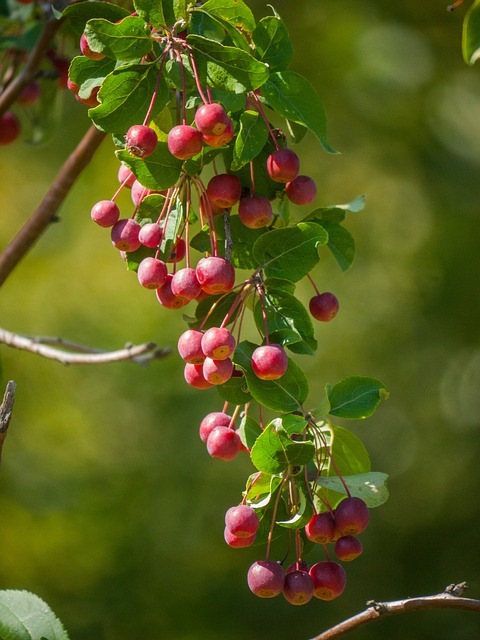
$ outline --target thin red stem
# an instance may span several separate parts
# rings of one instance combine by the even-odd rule
[[[275,146],[277,150],[281,150],[277,140],[264,111],[262,104],[255,92],[251,93],[255,101],[260,114],[264,120],[270,135]]]

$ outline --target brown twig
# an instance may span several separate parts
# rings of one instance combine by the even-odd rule
[[[90,161],[106,135],[98,130],[92,125],[69,157],[65,162],[39,206],[13,239],[5,248],[0,255],[0,286],[2,285],[18,263],[35,243],[41,234],[55,218],[56,213],[77,178]]]
[[[102,350],[53,337],[35,337],[19,335],[0,328],[0,342],[14,348],[31,352],[46,358],[56,360],[65,365],[72,364],[100,364],[124,361],[130,361],[145,366],[152,360],[164,358],[171,353],[171,348],[161,348],[152,342],[136,345],[127,345],[121,349],[113,351]]]
[[[0,406],[0,461],[4,442],[11,419],[12,415],[15,398],[16,385],[14,381],[12,380],[7,383],[2,404]]]
[[[364,625],[384,617],[416,611],[439,608],[448,609],[457,609],[480,612],[480,600],[461,597],[467,587],[466,582],[448,585],[444,592],[436,595],[403,599],[396,601],[384,602],[368,601],[366,610],[332,627],[310,640],[331,640],[339,638],[351,631],[355,630]]]

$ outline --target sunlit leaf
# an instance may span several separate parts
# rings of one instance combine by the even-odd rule
[[[0,591],[0,637],[4,640],[68,640],[68,636],[62,624],[49,607],[42,599],[35,595],[26,591],[13,590]]]
[[[328,396],[331,407],[330,414],[336,416],[349,419],[363,419],[373,414],[376,408],[382,399],[388,398],[388,393],[383,383],[374,378],[362,376],[352,376],[344,379],[332,387],[327,389]]]

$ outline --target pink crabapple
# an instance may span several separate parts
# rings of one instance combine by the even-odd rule
[[[157,134],[152,128],[146,125],[133,125],[128,130],[125,137],[127,151],[132,155],[140,158],[144,158],[152,154],[156,147],[158,142]]]
[[[257,533],[259,525],[259,520],[258,515],[252,507],[244,504],[241,504],[228,509],[225,516],[225,524],[231,533],[238,537],[247,538]]]
[[[305,533],[308,539],[317,544],[325,544],[332,541],[335,533],[335,522],[332,514],[328,511],[320,513],[314,514],[305,527]]]
[[[147,223],[142,225],[139,233],[139,239],[142,244],[147,247],[152,248],[159,246],[162,240],[163,236],[163,231],[161,227],[156,223]]]
[[[335,562],[329,561],[321,561],[312,566],[309,573],[313,580],[314,586],[314,596],[319,599],[330,601],[340,596],[344,589],[346,584],[346,575],[342,566]]]
[[[200,424],[199,431],[200,438],[202,442],[206,442],[211,432],[215,427],[220,426],[229,427],[231,422],[231,416],[223,412],[211,412],[204,417]]]
[[[286,573],[282,591],[285,598],[290,604],[297,605],[303,605],[309,602],[312,598],[314,594],[314,583],[312,578],[308,573],[301,570],[297,570],[292,572]]]
[[[163,287],[167,279],[167,269],[166,264],[162,261],[153,257],[146,257],[139,264],[137,271],[138,280],[142,286],[148,289],[157,289]]]
[[[233,139],[234,135],[234,127],[232,122],[230,120],[225,130],[221,134],[217,135],[208,135],[202,134],[203,142],[207,145],[211,147],[221,147],[227,145]]]
[[[209,382],[215,385],[223,384],[231,378],[233,371],[233,361],[229,358],[221,360],[216,360],[206,357],[203,363],[203,375]]]
[[[261,560],[253,563],[248,570],[247,581],[249,588],[256,596],[263,598],[270,598],[275,597],[281,593],[283,589],[285,579],[285,575],[281,564],[277,562],[265,560]]]
[[[201,132],[193,127],[188,125],[178,125],[169,130],[167,142],[169,151],[175,158],[183,160],[189,159],[200,153],[203,145],[203,138]]]
[[[364,531],[368,525],[370,516],[368,507],[362,499],[357,497],[347,497],[338,504],[335,510],[335,520],[336,526],[343,535],[356,535]]]
[[[304,175],[298,175],[293,181],[286,183],[286,194],[289,200],[295,204],[302,205],[310,204],[315,198],[317,192],[316,185],[312,178]]]
[[[202,364],[205,359],[205,356],[201,348],[201,344],[203,333],[202,331],[195,329],[190,329],[181,334],[177,344],[178,351],[180,356],[185,362],[193,364]]]
[[[111,232],[111,237],[113,245],[119,250],[127,252],[132,252],[138,249],[141,244],[139,238],[140,224],[130,217],[129,219],[119,219],[113,226]]]
[[[6,145],[10,144],[16,140],[20,134],[21,126],[20,128],[20,123],[17,117],[12,111],[7,111],[0,116],[0,145]]]
[[[320,294],[319,294],[312,297],[309,302],[309,309],[312,316],[316,319],[323,322],[331,321],[337,315],[339,308],[339,304],[338,300],[334,294],[329,292],[325,292]]]
[[[212,203],[218,207],[225,209],[226,208],[230,208],[240,200],[242,193],[242,186],[238,177],[230,174],[220,174],[212,177],[207,186],[207,194]]]
[[[362,554],[363,550],[363,545],[356,537],[349,535],[340,537],[336,542],[334,549],[338,559],[344,562],[348,562],[352,561]]]
[[[236,431],[224,426],[216,426],[210,433],[206,441],[207,451],[211,457],[225,461],[231,461],[237,456],[240,450],[241,441],[239,436]]]
[[[218,103],[200,105],[195,114],[195,122],[196,126],[201,133],[208,136],[218,136],[222,134],[227,127],[230,120],[224,108]]]
[[[201,286],[197,278],[196,271],[194,268],[186,267],[177,271],[173,276],[171,284],[172,291],[175,296],[182,297],[189,301],[193,300],[197,297],[201,290]]]
[[[254,534],[248,537],[240,537],[236,536],[232,533],[231,533],[227,527],[225,527],[224,532],[224,537],[225,541],[230,547],[235,548],[244,548],[252,545],[255,541],[256,535]]]
[[[156,290],[156,295],[159,302],[162,306],[168,309],[179,309],[188,304],[187,300],[174,295],[171,288],[172,274],[168,274],[164,285],[160,288]]]
[[[268,226],[272,223],[274,215],[270,202],[266,197],[251,195],[241,199],[239,203],[238,214],[241,221],[246,227],[253,229],[262,228]]]
[[[186,363],[184,370],[184,376],[187,383],[192,387],[200,390],[204,390],[209,388],[213,385],[207,381],[203,375],[203,368],[201,364],[199,365],[194,364]]]
[[[205,355],[216,360],[222,360],[231,356],[235,350],[236,344],[235,338],[229,330],[223,327],[210,327],[204,334],[202,338],[202,350]]]
[[[119,220],[120,212],[116,203],[110,200],[102,200],[93,205],[91,212],[91,216],[92,220],[102,227],[106,228],[111,227]]]
[[[275,380],[281,378],[286,372],[288,365],[288,358],[282,346],[278,344],[271,344],[257,347],[252,354],[252,367],[253,371],[257,377],[263,380]]]
[[[299,174],[300,163],[297,154],[288,148],[282,148],[272,153],[267,159],[267,171],[271,179],[276,182],[285,183],[293,181]]]
[[[104,54],[100,52],[93,51],[90,46],[87,39],[85,32],[81,34],[79,46],[81,51],[83,55],[91,60],[100,60],[106,57]]]
[[[224,258],[217,256],[211,256],[200,259],[196,267],[197,278],[205,292],[209,294],[215,294],[228,292],[233,288],[235,280],[235,271],[233,266]]]

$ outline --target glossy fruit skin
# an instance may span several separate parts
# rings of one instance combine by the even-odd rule
[[[118,180],[120,184],[124,184],[125,187],[131,189],[133,185],[136,181],[135,175],[133,173],[130,168],[121,163],[118,172]]]
[[[282,591],[284,585],[285,577],[282,567],[279,563],[265,560],[259,561],[252,564],[248,571],[247,578],[247,582],[250,590],[259,597],[264,598],[271,598],[279,595]]]
[[[223,146],[228,145],[234,136],[234,128],[233,124],[230,120],[225,130],[220,134],[216,136],[214,135],[208,135],[202,134],[204,143],[209,146],[214,147],[219,147]]]
[[[184,298],[188,301],[194,300],[199,294],[201,290],[201,286],[197,278],[195,269],[185,267],[185,268],[178,270],[173,276],[171,285],[172,291],[175,296]]]
[[[312,566],[309,573],[313,580],[314,584],[314,596],[319,599],[328,601],[336,598],[342,594],[346,584],[346,575],[342,566],[335,562],[329,561],[319,562]]]
[[[158,143],[157,133],[150,127],[146,125],[134,125],[129,128],[125,137],[126,143],[126,148],[129,153],[137,157],[144,158],[152,154]]]
[[[274,380],[278,379],[284,375],[288,366],[288,358],[283,348],[279,344],[263,345],[256,348],[252,355],[252,367],[253,371],[257,377],[263,380]]]
[[[94,108],[100,104],[99,100],[97,98],[98,93],[101,87],[94,87],[91,92],[89,96],[85,98],[80,97],[79,95],[74,92],[75,98],[77,101],[82,103],[90,108]]]
[[[300,162],[296,153],[287,148],[283,148],[272,153],[267,159],[267,171],[271,179],[276,182],[283,183],[287,183],[292,181],[298,176],[300,167]]]
[[[139,239],[143,245],[147,247],[152,248],[158,247],[162,239],[163,235],[163,231],[161,227],[156,223],[147,223],[141,227],[139,234]]]
[[[305,527],[305,533],[308,539],[317,544],[325,544],[332,541],[335,533],[335,522],[332,514],[328,511],[312,515],[311,519]]]
[[[200,424],[199,431],[200,439],[204,442],[206,442],[211,432],[215,427],[220,426],[229,427],[231,422],[231,416],[223,412],[212,412],[206,415]]]
[[[287,183],[286,188],[286,193],[289,200],[295,204],[302,205],[310,204],[315,199],[317,191],[315,183],[312,178],[303,175],[299,175],[292,181]]]
[[[156,295],[158,300],[160,304],[166,308],[171,309],[179,309],[188,304],[187,300],[174,295],[171,288],[172,274],[168,274],[166,280],[165,284],[160,288],[156,290]]]
[[[306,572],[299,570],[297,570],[286,574],[283,589],[283,594],[285,598],[290,604],[297,605],[302,605],[307,603],[312,599],[314,592],[314,583],[312,577]]]
[[[249,228],[256,229],[268,226],[272,223],[274,215],[270,201],[266,198],[262,196],[255,196],[251,195],[241,199],[239,204],[238,211],[239,217],[243,224]]]
[[[224,537],[225,541],[230,547],[235,548],[244,548],[252,545],[255,541],[256,536],[255,534],[249,537],[240,537],[236,536],[232,533],[231,533],[227,527],[225,527],[224,532]]]
[[[195,329],[189,329],[182,334],[179,339],[177,345],[178,351],[180,356],[185,362],[193,364],[202,364],[205,359],[205,356],[201,348],[201,340],[203,335],[202,331]]]
[[[212,203],[218,207],[223,209],[232,207],[234,205],[240,200],[242,193],[242,186],[238,177],[230,174],[220,174],[211,178],[207,186],[207,194]]]
[[[203,373],[205,378],[211,383],[215,385],[222,384],[229,380],[233,372],[233,361],[229,358],[221,360],[216,360],[206,357],[203,364]]]
[[[102,60],[105,56],[103,53],[92,51],[88,43],[87,36],[83,33],[80,39],[80,49],[83,55],[88,58],[92,60]]]
[[[0,116],[0,145],[7,145],[13,142],[17,139],[20,134],[21,126],[20,128],[20,123],[16,115],[13,112],[7,111]]]
[[[348,562],[352,561],[362,554],[363,550],[363,545],[358,538],[351,536],[342,536],[335,542],[335,553],[338,559],[344,562]]]
[[[194,388],[201,390],[209,389],[212,385],[207,381],[205,379],[203,375],[202,365],[198,365],[186,363],[184,370],[184,376],[187,383]]]
[[[211,256],[206,258],[202,258],[197,264],[196,270],[198,279],[204,291],[209,294],[215,294],[228,292],[232,289],[235,281],[235,271],[232,265],[224,258],[217,256]]]
[[[212,359],[221,360],[228,358],[233,354],[236,346],[236,341],[230,331],[225,328],[217,327],[212,327],[204,333],[202,340],[202,349],[204,354]]]
[[[259,526],[259,519],[255,510],[250,505],[238,505],[227,510],[225,517],[225,524],[231,533],[238,537],[247,538],[256,534]]]
[[[224,132],[227,127],[230,120],[224,108],[218,103],[200,105],[195,114],[195,122],[196,126],[201,133],[208,136],[218,136]]]
[[[177,239],[168,259],[167,258],[167,262],[172,263],[180,262],[185,257],[186,253],[186,243],[184,239],[178,236]]]
[[[177,125],[170,130],[167,141],[169,150],[172,155],[178,159],[185,160],[189,159],[197,155],[201,151],[203,144],[202,134],[198,130],[188,125]]]
[[[311,298],[309,302],[309,309],[312,316],[316,319],[323,322],[329,322],[337,315],[339,308],[339,301],[333,293],[325,292]]]
[[[348,497],[341,501],[337,506],[335,510],[335,520],[337,528],[341,531],[344,536],[350,535],[354,536],[364,531],[368,525],[370,516],[368,507],[363,500],[357,497]]]
[[[121,251],[130,252],[137,250],[141,245],[139,238],[140,224],[130,218],[128,219],[119,219],[113,226],[111,232],[111,238],[114,246]]]
[[[153,257],[146,257],[139,264],[137,272],[138,280],[142,286],[148,289],[157,289],[164,286],[167,278],[167,268],[164,262]]]
[[[101,200],[94,205],[91,210],[91,219],[100,226],[104,228],[112,227],[119,219],[120,215],[119,209],[115,202],[108,200]]]
[[[229,461],[235,458],[239,452],[241,441],[235,430],[222,426],[216,426],[210,433],[206,441],[207,451],[211,457],[225,461]]]

